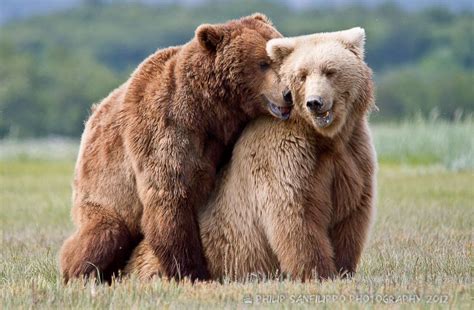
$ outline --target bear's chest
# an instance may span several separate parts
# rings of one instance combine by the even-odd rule
[[[302,192],[311,184],[308,184],[313,176],[314,167],[318,165],[318,156],[313,143],[304,136],[296,134],[287,134],[274,142],[271,151],[272,155],[266,164],[273,176],[273,183],[283,187],[292,192]]]

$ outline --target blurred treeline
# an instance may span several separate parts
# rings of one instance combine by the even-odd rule
[[[377,87],[377,104],[380,110],[372,119],[377,121],[398,120],[416,117],[440,117],[450,121],[465,117],[474,113],[474,93],[473,12],[452,12],[440,6],[417,11],[407,12],[392,4],[384,4],[371,9],[360,6],[352,6],[335,9],[323,8],[313,10],[293,11],[282,5],[269,2],[244,0],[246,1],[212,2],[196,7],[181,7],[177,6],[153,7],[136,4],[101,5],[99,1],[86,1],[82,7],[46,16],[36,17],[3,25],[0,29],[0,137],[34,137],[50,135],[79,136],[91,105],[107,95],[109,91],[121,84],[141,61],[159,47],[181,44],[191,39],[197,26],[202,23],[220,22],[259,11],[268,15],[283,34],[289,36],[325,31],[333,31],[358,26],[365,27],[367,34],[367,61],[374,70]]]

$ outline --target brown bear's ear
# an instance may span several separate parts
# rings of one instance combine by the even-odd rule
[[[338,32],[337,34],[339,39],[349,50],[362,59],[364,58],[365,35],[365,30],[360,27],[356,27],[351,29]]]
[[[257,12],[249,16],[249,18],[252,18],[263,22],[273,26],[273,25],[270,19],[265,15],[261,13]]]
[[[295,40],[291,38],[279,38],[275,39],[272,39],[267,42],[266,46],[266,50],[269,57],[274,61],[278,63],[281,63],[285,57],[292,53],[295,47]]]
[[[207,50],[211,51],[215,51],[218,45],[222,40],[223,35],[218,26],[208,24],[204,24],[199,26],[196,30],[195,34],[198,41],[201,46]]]

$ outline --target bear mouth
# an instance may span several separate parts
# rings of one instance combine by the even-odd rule
[[[319,128],[323,128],[327,127],[332,124],[332,123],[334,119],[334,115],[333,111],[329,110],[324,112],[316,114],[315,121],[317,125]]]
[[[293,107],[292,105],[283,107],[278,106],[269,100],[267,99],[269,109],[273,115],[283,120],[288,120],[291,114],[291,111]]]

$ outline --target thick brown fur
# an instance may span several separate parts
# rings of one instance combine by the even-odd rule
[[[219,25],[202,25],[197,28],[195,38],[185,45],[159,50],[144,61],[126,82],[95,107],[83,134],[75,172],[72,216],[78,230],[63,244],[60,255],[60,268],[66,283],[70,278],[97,276],[97,272],[107,280],[123,266],[136,244],[144,238],[161,264],[161,271],[166,276],[176,278],[207,279],[208,275],[197,224],[196,209],[207,201],[214,185],[215,176],[227,149],[231,149],[241,131],[247,122],[260,115],[268,114],[268,101],[280,107],[286,107],[282,94],[284,89],[265,49],[267,41],[281,36],[261,13]]]
[[[283,273],[297,279],[328,278],[339,275],[350,275],[355,272],[364,247],[375,208],[375,189],[376,159],[367,120],[368,113],[374,105],[372,73],[363,60],[364,32],[359,27],[347,31],[271,40],[267,45],[268,52],[281,66],[281,76],[290,86],[295,104],[295,110],[290,120],[283,122],[266,117],[251,123],[245,130],[236,145],[229,166],[223,171],[215,190],[205,209],[200,212],[199,221],[204,249],[212,277],[217,279],[226,276],[236,279],[243,279],[253,272],[268,275]],[[145,240],[135,250],[125,270],[130,273],[136,273],[143,279],[153,276],[161,263],[153,254]],[[328,126],[321,126],[316,120],[317,114],[307,106],[308,97],[320,96],[334,117]]]

